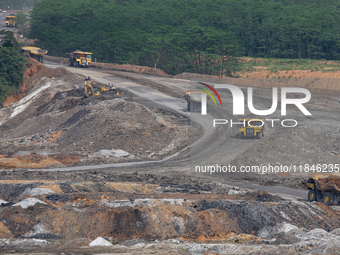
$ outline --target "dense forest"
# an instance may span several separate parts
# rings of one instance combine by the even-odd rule
[[[44,1],[42,0],[0,0],[0,9],[8,11],[9,10],[19,10],[23,8],[23,7],[27,7],[28,9],[32,9],[33,6],[38,2]]]
[[[340,0],[323,1],[319,0],[168,0],[161,1],[157,0],[46,0],[36,4],[32,13],[32,29],[31,38],[37,38],[40,46],[49,50],[51,54],[65,57],[65,53],[78,49],[92,52],[97,61],[119,63],[126,63],[151,66],[155,65],[170,74],[177,74],[185,71],[218,75],[229,75],[237,69],[236,56],[288,58],[338,59],[340,52]]]
[[[19,45],[14,37],[13,33],[8,31],[0,31],[1,42],[0,47],[0,107],[2,107],[5,99],[8,94],[16,92],[19,88],[23,80],[24,72],[27,66],[26,59],[18,54],[19,50]]]

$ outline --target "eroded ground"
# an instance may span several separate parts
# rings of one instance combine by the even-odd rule
[[[183,180],[178,184],[175,178],[170,185],[166,180],[157,184],[122,182],[98,182],[36,181],[0,181],[1,203],[0,248],[5,253],[15,250],[18,254],[29,252],[44,252],[50,254],[86,254],[113,253],[144,254],[208,254],[207,252],[214,254],[235,254],[239,252],[271,252],[284,251],[292,253],[315,250],[320,251],[326,250],[332,255],[333,245],[339,245],[339,229],[335,230],[340,227],[339,213],[320,203],[311,203],[302,201],[288,200],[260,191],[241,189],[235,186],[206,183],[189,179]],[[91,247],[91,243],[98,237],[102,237],[107,240],[109,246]],[[324,248],[326,238],[328,246]],[[285,248],[279,245],[286,244]]]
[[[0,154],[0,167],[8,169],[13,168],[39,168],[101,163],[107,163],[144,160],[149,159],[158,160],[170,155],[188,145],[188,118],[170,110],[157,108],[152,102],[140,100],[130,93],[123,89],[119,89],[118,94],[112,91],[101,91],[101,84],[92,85],[102,94],[100,96],[84,97],[83,77],[75,75],[63,68],[51,69],[43,67],[31,78],[27,87],[32,88],[27,96],[16,103],[0,110],[0,139],[1,143]]]
[[[190,155],[202,163],[209,159],[226,164],[233,160],[239,165],[255,165],[264,162],[279,165],[328,162],[334,164],[339,163],[339,104],[336,96],[315,94],[306,107],[313,112],[313,118],[301,118],[297,109],[290,109],[291,116],[298,118],[300,126],[295,129],[273,128],[263,140],[240,140],[237,129],[222,129],[222,135],[204,136],[205,126],[196,125],[181,106],[175,109],[163,106],[131,92],[155,94],[155,90],[172,97],[169,101],[181,99],[191,81],[182,79],[199,77],[188,74],[179,75],[172,80],[156,70],[135,67],[134,74],[111,72],[116,66],[97,66],[103,80],[117,79],[124,88],[119,87],[119,94],[101,91],[102,84],[95,82],[94,87],[101,92],[100,96],[84,97],[83,76],[74,74],[64,68],[50,69],[40,65],[31,69],[21,95],[8,99],[6,107],[0,110],[0,239],[1,253],[86,254],[269,254],[277,253],[296,254],[337,254],[340,246],[340,224],[338,206],[328,207],[321,203],[310,203],[293,196],[276,195],[247,188],[247,182],[263,185],[278,185],[295,188],[298,192],[304,190],[307,178],[315,173],[258,174],[254,173],[216,174],[193,174],[189,172]],[[271,102],[271,91],[265,83],[263,87],[256,87],[254,95],[256,106],[265,107]],[[186,148],[191,143],[202,138],[206,148],[198,147],[202,154],[190,154]],[[124,167],[111,166],[104,170],[94,169],[103,163],[132,163]],[[133,162],[161,160],[175,154],[174,160],[135,165]],[[211,108],[212,114],[224,118],[225,109]],[[89,170],[83,169],[63,171],[66,166],[87,166]],[[229,100],[231,96],[222,91],[223,100]],[[233,182],[243,183],[242,188],[236,187]],[[140,72],[159,76],[141,76]],[[89,246],[97,243],[109,246]],[[326,88],[335,90],[333,85]]]

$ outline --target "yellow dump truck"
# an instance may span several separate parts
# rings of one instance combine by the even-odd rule
[[[47,54],[48,51],[46,50],[42,50],[41,48],[29,46],[24,46],[22,47],[21,48],[21,54],[35,59],[42,63],[44,63],[44,55]]]
[[[187,110],[190,112],[197,112],[201,111],[201,103],[202,93],[205,94],[206,94],[206,92],[202,90],[188,90],[184,96],[184,97],[187,102]],[[207,101],[211,99],[209,98],[207,98]],[[208,103],[207,105],[207,112],[208,110]]]
[[[246,138],[255,138],[260,139],[265,136],[265,119],[247,118],[242,118],[244,119],[239,119],[239,122],[243,122],[245,124],[239,124],[241,138],[243,139]]]
[[[306,188],[309,189],[308,196],[308,200],[311,202],[315,201],[318,202],[322,202],[328,205],[332,205],[336,203],[339,203],[340,199],[340,177],[335,176],[335,177],[318,178],[318,177],[309,178],[307,182]],[[321,171],[322,170],[322,166],[320,166]],[[339,165],[337,170],[339,171]]]
[[[11,14],[7,16],[5,16],[6,23],[6,27],[14,27],[16,22],[15,21],[16,17],[15,14]]]
[[[68,61],[69,66],[80,67],[90,67],[91,60],[92,56],[92,53],[88,52],[83,52],[79,50],[77,50],[71,53],[67,53],[68,56],[70,56],[69,63]]]

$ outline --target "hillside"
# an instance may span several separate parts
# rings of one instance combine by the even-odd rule
[[[124,64],[128,63],[142,66],[157,67],[169,74],[174,75],[184,72],[229,76],[238,69],[235,56],[282,58],[335,60],[339,58],[340,46],[337,42],[340,37],[339,20],[340,14],[339,2],[334,0],[325,2],[319,1],[303,1],[267,0],[263,1],[243,0],[212,1],[170,0],[160,2],[155,0],[133,1],[69,0],[46,0],[35,5],[32,15],[32,29],[31,38],[37,38],[40,45],[53,55],[63,57],[65,53],[78,49],[92,52],[97,61]]]

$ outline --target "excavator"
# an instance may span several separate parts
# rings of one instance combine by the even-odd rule
[[[98,96],[101,94],[95,89],[93,89],[92,85],[90,84],[94,82],[92,80],[90,83],[90,76],[89,76],[85,78],[85,97],[88,97],[88,95],[93,95]],[[87,94],[87,89],[89,89],[89,91]]]
[[[47,54],[48,51],[46,50],[42,50],[41,48],[29,46],[24,46],[22,47],[21,48],[21,54],[35,59],[42,63],[44,63],[44,55]]]
[[[15,21],[16,17],[15,14],[11,14],[7,16],[5,16],[6,23],[6,27],[14,27],[16,22]]]
[[[69,66],[80,67],[80,66],[88,68],[90,67],[90,62],[91,64],[92,53],[90,52],[83,52],[79,50],[76,50],[76,51],[69,53],[66,54],[70,56],[69,63],[68,61]]]

